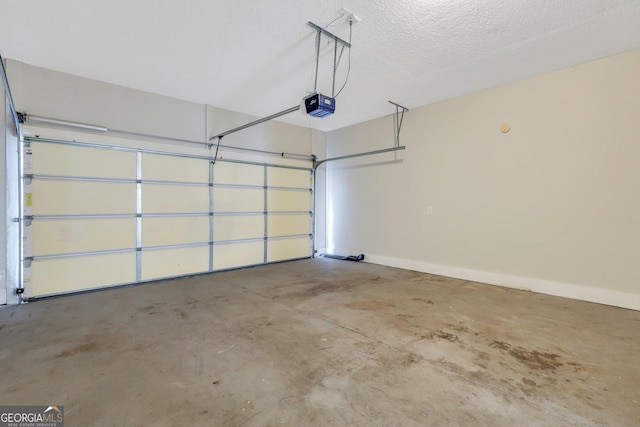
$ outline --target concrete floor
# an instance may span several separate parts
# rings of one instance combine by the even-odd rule
[[[589,425],[640,426],[640,312],[507,289],[363,263],[315,259],[46,300],[0,310],[0,404],[64,404],[67,426],[266,426],[270,425],[405,426],[548,426]]]

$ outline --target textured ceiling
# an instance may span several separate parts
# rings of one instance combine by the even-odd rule
[[[338,16],[338,10],[344,7],[356,13],[363,21],[353,26],[350,81],[338,99],[335,116],[317,120],[295,113],[282,117],[284,121],[327,131],[389,114],[394,111],[387,99],[411,108],[640,47],[640,0],[322,0],[108,0],[38,0],[16,1],[3,0],[0,4],[0,53],[5,57],[43,67],[258,116],[266,116],[298,104],[303,96],[313,88],[313,73],[315,61],[314,30],[306,25],[309,20],[324,26]],[[319,91],[330,95],[333,47],[322,40]],[[327,29],[348,40],[350,28],[345,18],[337,20]],[[346,53],[339,62],[338,83],[343,83],[349,62]]]

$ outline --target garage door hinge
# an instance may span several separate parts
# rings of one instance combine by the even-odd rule
[[[33,216],[24,216],[23,221],[23,225],[27,227],[31,226],[34,218]],[[18,220],[19,222],[19,219]]]
[[[26,268],[30,268],[34,259],[33,257],[26,257],[23,259],[24,267]]]
[[[27,185],[31,185],[33,180],[33,174],[25,174],[24,177],[24,184]]]

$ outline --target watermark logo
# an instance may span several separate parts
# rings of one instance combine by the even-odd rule
[[[64,427],[64,408],[60,405],[56,405],[44,406],[0,406],[0,427]]]

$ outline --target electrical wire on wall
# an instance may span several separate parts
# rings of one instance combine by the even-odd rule
[[[346,77],[344,82],[342,86],[335,96],[333,97],[337,98],[343,90],[345,87],[348,81],[350,73],[351,67],[351,47],[349,47],[348,50],[348,67]],[[351,18],[349,21],[349,44],[353,43],[352,42],[352,31],[353,21]],[[336,69],[339,64],[340,60],[341,59],[338,59],[338,63],[335,67]],[[343,52],[344,50],[344,45],[342,50]],[[342,56],[342,51],[340,56],[341,58]]]
[[[322,28],[327,29],[338,20],[342,18],[346,15],[347,11],[347,10],[343,8],[338,12],[339,14],[339,16],[330,21],[330,22],[322,27]]]

